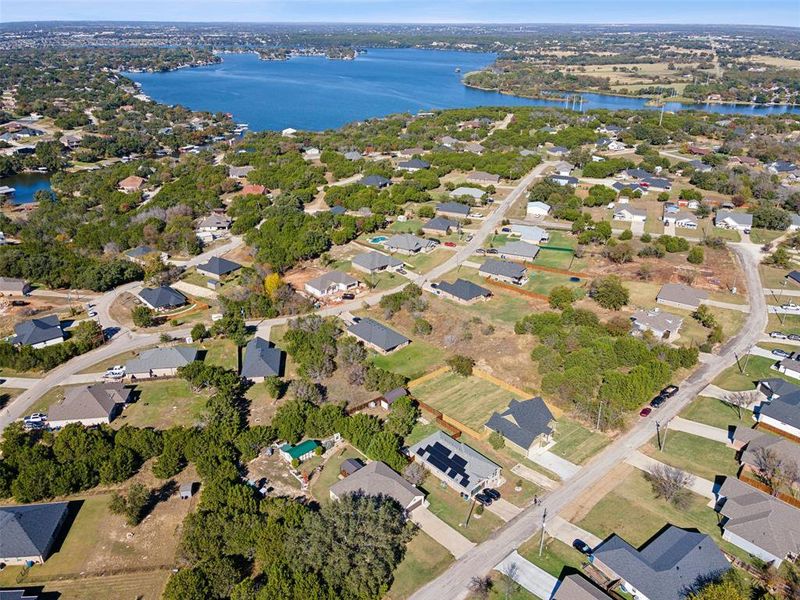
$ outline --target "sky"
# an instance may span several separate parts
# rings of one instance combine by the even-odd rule
[[[657,2],[653,0],[273,0],[0,0],[0,22],[62,20],[186,21],[291,22],[447,23],[671,23],[775,25],[800,27],[800,0],[667,0]]]

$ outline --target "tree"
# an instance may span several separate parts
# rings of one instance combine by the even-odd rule
[[[763,264],[772,265],[786,269],[790,268],[791,264],[791,257],[786,248],[780,246],[772,253],[766,256],[763,260]]]
[[[516,562],[511,562],[500,572],[506,577],[503,581],[503,591],[505,600],[508,600],[511,596],[519,591],[520,585],[517,581],[519,574],[519,568]]]
[[[733,582],[728,580],[724,580],[719,582],[713,582],[706,585],[696,592],[690,593],[687,598],[689,600],[750,600],[750,595]]]
[[[265,277],[264,282],[264,291],[270,298],[274,299],[277,292],[283,284],[283,280],[278,273],[271,273]]]
[[[208,337],[208,332],[206,326],[202,323],[196,323],[192,328],[191,332],[191,336],[193,341],[200,341]]]
[[[402,438],[404,438],[410,434],[420,414],[417,404],[411,396],[404,396],[394,401],[391,406],[390,413],[384,425],[384,429]]]
[[[126,498],[116,492],[112,497],[108,508],[115,514],[120,514],[126,517],[126,521],[129,526],[137,526],[145,516],[147,508],[151,501],[151,491],[143,485],[139,483],[135,483],[131,485]]]
[[[692,312],[692,317],[705,327],[710,329],[717,325],[716,317],[707,305],[701,304],[696,310]]]
[[[654,493],[657,497],[662,498],[673,504],[676,508],[683,509],[687,508],[690,502],[690,493],[686,488],[692,484],[694,480],[694,476],[674,467],[660,463],[652,466],[645,475],[646,479],[650,482]]]
[[[423,335],[429,335],[432,331],[432,326],[430,322],[425,319],[420,317],[414,320],[414,332]]]
[[[487,576],[473,576],[468,586],[469,590],[476,599],[481,600],[487,600],[492,588],[492,580]],[[593,164],[600,164],[598,163],[590,163]]]
[[[630,240],[632,239],[633,235],[631,230],[629,229],[625,229],[619,236],[619,240],[625,241]]]
[[[465,377],[471,376],[476,362],[470,357],[463,355],[455,355],[447,359],[446,364],[450,367],[451,371]]]
[[[403,470],[403,476],[411,485],[419,486],[423,484],[427,476],[428,472],[419,462],[413,461]]]
[[[283,397],[288,386],[283,380],[276,376],[272,376],[265,378],[264,384],[269,394],[273,399],[277,400]]]
[[[210,587],[203,573],[198,568],[190,568],[188,569],[183,569],[171,576],[164,591],[163,600],[206,600],[211,597],[211,592]]]
[[[556,286],[551,291],[549,295],[549,303],[551,308],[563,310],[572,305],[575,300],[573,289],[566,286]]]
[[[766,203],[764,203],[753,211],[753,216],[752,227],[757,228],[784,231],[788,228],[791,223],[791,219],[788,212],[776,206]]]
[[[589,295],[602,307],[613,310],[618,310],[623,306],[627,304],[629,300],[629,291],[622,283],[621,279],[617,276],[613,275],[609,275],[593,280],[590,287]]]
[[[725,401],[733,406],[736,410],[739,421],[742,419],[742,409],[749,407],[755,400],[754,395],[754,391],[742,391],[738,392],[733,392],[726,395]]]
[[[692,264],[702,264],[704,260],[704,253],[702,247],[698,246],[693,246],[690,250],[687,257],[687,261]]]
[[[241,314],[231,311],[224,313],[222,318],[214,323],[212,327],[212,332],[216,334],[221,334],[235,343],[239,347],[246,345],[248,333],[245,322]]]
[[[149,327],[154,325],[155,320],[153,310],[145,306],[141,305],[133,308],[131,315],[134,325],[138,327]]]
[[[492,431],[492,432],[489,436],[488,440],[491,445],[495,450],[499,450],[505,446],[505,441],[504,437],[500,433],[496,431]]]

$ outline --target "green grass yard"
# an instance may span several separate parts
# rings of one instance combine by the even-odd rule
[[[322,504],[327,504],[330,500],[329,491],[330,487],[338,481],[341,465],[344,460],[351,458],[360,458],[365,464],[367,461],[363,455],[348,445],[346,446],[333,457],[329,458],[320,472],[314,479],[311,485],[311,494]]]
[[[580,570],[582,564],[586,561],[586,557],[575,549],[557,539],[546,535],[542,555],[539,554],[540,540],[540,534],[537,533],[518,548],[519,554],[557,579],[565,568]]]
[[[189,426],[197,424],[203,416],[207,399],[206,395],[193,393],[188,383],[182,379],[163,379],[151,381],[138,381],[136,388],[140,393],[139,399],[125,409],[121,416],[113,421],[112,425],[117,428],[126,424],[139,427],[155,427],[161,429],[182,425]]]
[[[457,492],[448,487],[442,488],[442,483],[434,476],[429,476],[422,487],[426,491],[430,511],[473,542],[479,543],[487,539],[493,531],[504,524],[499,517],[488,511],[484,511],[480,518],[475,518],[474,510],[471,506],[472,502],[468,502],[462,499]],[[470,516],[466,526],[462,525]]]
[[[685,432],[667,430],[663,452],[658,450],[656,438],[651,439],[650,443],[641,449],[644,453],[658,460],[698,476],[713,481],[717,475],[725,475],[736,476],[739,466],[736,460],[736,451],[727,445]]]
[[[443,364],[444,354],[442,350],[421,340],[416,340],[407,346],[387,355],[375,354],[371,359],[374,364],[383,369],[398,373],[412,379],[419,377]]]
[[[463,377],[450,371],[414,387],[412,392],[415,397],[480,432],[493,412],[505,409],[511,399],[521,399],[514,394],[476,376]]]
[[[737,409],[732,405],[716,398],[699,396],[686,407],[679,415],[683,418],[723,429],[727,429],[729,425],[748,427],[753,425],[752,412],[742,408],[742,417],[740,421]]]
[[[795,379],[788,377],[771,368],[778,360],[765,357],[750,355],[746,357],[740,357],[739,361],[744,369],[744,373],[741,373],[736,363],[721,373],[713,383],[726,390],[734,391],[753,390],[756,382],[767,378],[781,378],[794,383],[798,383]]]
[[[202,344],[202,348],[206,349],[205,363],[222,367],[233,370],[238,370],[238,362],[236,345],[228,339],[221,338],[219,339],[213,339],[205,340]]]
[[[599,433],[593,432],[573,421],[562,418],[558,422],[554,433],[555,445],[550,449],[553,453],[576,464],[582,464],[599,452],[610,442],[609,438]]]
[[[404,600],[410,596],[423,585],[443,572],[453,561],[452,555],[432,538],[419,529],[411,541],[407,544],[404,558],[393,572],[394,580],[386,596],[386,600]]]
[[[753,228],[750,233],[750,238],[753,243],[760,244],[770,243],[785,233],[784,231],[769,230]]]

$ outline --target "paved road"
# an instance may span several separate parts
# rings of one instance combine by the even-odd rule
[[[473,576],[487,573],[511,551],[520,546],[540,528],[544,509],[551,516],[556,516],[573,500],[596,484],[613,468],[635,452],[655,434],[655,419],[643,419],[588,463],[577,474],[551,493],[537,506],[529,506],[521,514],[493,533],[489,539],[474,548],[453,564],[449,569],[410,597],[414,600],[438,600],[456,596],[464,590]],[[742,244],[730,244],[731,249],[739,256],[746,280],[751,310],[740,332],[721,347],[715,359],[702,364],[680,384],[682,390],[665,405],[660,408],[658,418],[665,422],[676,415],[690,402],[720,373],[735,361],[735,355],[745,354],[761,336],[767,321],[766,304],[758,272],[761,256],[758,248]]]

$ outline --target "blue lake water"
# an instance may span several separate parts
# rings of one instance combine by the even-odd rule
[[[24,204],[33,202],[35,193],[40,190],[47,191],[51,189],[49,174],[33,173],[23,173],[5,178],[0,178],[0,186],[8,186],[14,188],[15,192],[11,199],[11,204]]]
[[[415,112],[423,110],[482,106],[514,106],[527,105],[565,107],[565,102],[528,99],[468,88],[461,83],[462,74],[485,67],[494,61],[494,54],[410,49],[372,49],[352,61],[329,60],[322,57],[299,57],[284,61],[263,61],[253,54],[225,54],[222,63],[162,73],[128,73],[128,77],[140,83],[144,92],[156,101],[168,104],[179,104],[197,110],[231,112],[237,122],[248,123],[252,130],[294,128],[302,130],[322,130],[340,126],[348,122],[400,112]],[[665,109],[673,111],[694,108],[725,114],[768,114],[800,111],[800,107],[757,107],[713,104],[691,105],[668,103]],[[645,99],[584,93],[582,109],[647,109]]]

